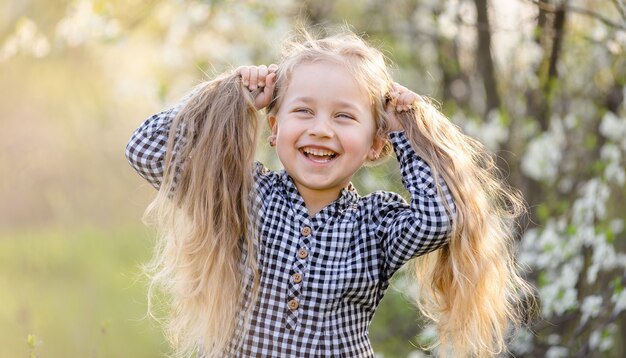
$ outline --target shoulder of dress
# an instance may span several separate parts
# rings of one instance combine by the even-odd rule
[[[391,205],[396,204],[405,204],[406,200],[399,194],[394,192],[388,191],[378,190],[359,198],[359,206],[363,208],[369,208],[367,207],[377,208],[383,206]]]
[[[253,166],[253,174],[254,184],[257,189],[265,192],[277,185],[280,179],[280,174],[267,168],[265,165],[259,162],[255,162]]]
[[[256,177],[273,178],[278,176],[278,173],[275,172],[266,167],[263,163],[256,161],[255,161],[253,165],[253,175]]]

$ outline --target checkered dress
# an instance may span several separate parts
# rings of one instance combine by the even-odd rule
[[[254,169],[256,200],[260,204],[257,251],[260,280],[259,297],[252,310],[248,329],[244,328],[242,316],[238,319],[234,336],[224,357],[374,357],[368,335],[368,328],[378,305],[388,287],[391,276],[409,259],[433,251],[446,243],[451,229],[451,219],[447,214],[442,201],[437,195],[429,166],[416,155],[404,132],[391,132],[389,136],[399,161],[404,184],[411,194],[410,205],[398,194],[380,191],[361,197],[351,185],[340,193],[340,197],[311,218],[308,214],[305,204],[290,176],[285,171],[274,172],[257,163]],[[172,121],[181,105],[148,118],[135,132],[126,149],[127,158],[140,175],[158,189],[161,179],[167,138]],[[251,303],[247,290],[240,304],[245,308]],[[451,196],[444,184],[445,199],[454,208]]]

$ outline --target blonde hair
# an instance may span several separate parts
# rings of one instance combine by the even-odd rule
[[[254,211],[250,199],[253,189],[251,170],[258,132],[256,111],[250,94],[232,74],[214,80],[192,98],[178,115],[171,129],[164,180],[159,194],[146,213],[159,228],[160,238],[155,257],[148,268],[152,275],[152,287],[163,286],[171,298],[172,309],[168,332],[178,355],[187,356],[201,341],[201,352],[208,357],[219,355],[227,346],[237,318],[236,308],[242,296],[243,272],[252,272],[255,284],[252,294],[256,297],[258,277],[256,265]],[[455,222],[448,246],[415,260],[415,274],[420,288],[417,303],[424,315],[436,322],[441,352],[462,356],[488,356],[504,351],[507,327],[519,322],[518,301],[532,290],[518,274],[512,252],[515,219],[524,209],[518,193],[505,186],[498,178],[494,161],[481,144],[465,135],[426,100],[422,100],[410,111],[398,115],[415,151],[431,166],[440,195],[442,191],[440,177],[446,182],[455,201]],[[268,107],[270,115],[277,112],[293,71],[299,64],[323,60],[335,61],[344,65],[369,94],[379,138],[385,138],[389,127],[386,107],[393,82],[381,52],[367,44],[355,34],[347,33],[316,39],[304,32],[304,39],[288,42],[278,67],[274,99]],[[391,146],[387,141],[382,154],[391,153]],[[175,143],[174,138],[181,135],[187,139]]]
[[[158,194],[145,213],[145,219],[157,228],[159,238],[153,259],[146,267],[151,279],[148,297],[153,297],[155,288],[162,288],[168,296],[171,308],[167,331],[168,338],[175,350],[175,356],[188,357],[199,348],[207,357],[215,356],[226,349],[235,327],[239,301],[243,295],[244,273],[249,270],[254,276],[253,297],[257,289],[258,281],[256,265],[254,217],[255,209],[250,207],[249,195],[253,192],[252,170],[259,125],[251,93],[244,89],[238,76],[226,75],[209,82],[189,100],[173,121],[167,147],[164,177]]]
[[[521,310],[533,304],[533,289],[519,274],[514,259],[514,243],[516,219],[526,210],[519,192],[510,188],[500,180],[494,159],[479,142],[465,135],[436,109],[428,100],[422,100],[412,111],[398,115],[416,153],[428,163],[432,170],[440,193],[439,175],[446,182],[455,201],[456,213],[449,244],[436,251],[415,259],[414,268],[418,290],[417,304],[422,313],[436,324],[439,342],[439,350],[442,355],[487,357],[495,355],[506,351],[507,330],[522,323],[528,313]]]

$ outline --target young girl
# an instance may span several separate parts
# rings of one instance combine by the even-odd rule
[[[187,357],[197,351],[201,356],[258,357],[374,357],[368,337],[368,327],[394,273],[411,259],[420,256],[415,262],[419,295],[417,301],[424,314],[436,323],[441,355],[488,356],[503,351],[508,325],[518,321],[516,297],[529,288],[517,274],[510,249],[513,219],[521,210],[520,198],[496,180],[494,162],[479,143],[463,135],[428,102],[391,79],[382,54],[355,35],[347,34],[288,43],[278,66],[244,66],[200,86],[178,106],[152,116],[135,131],[125,152],[134,169],[160,191],[146,213],[158,230],[160,240],[150,268],[152,288],[162,287],[171,299],[171,315],[167,333],[178,355]],[[406,203],[399,194],[379,191],[361,198],[349,181],[362,164],[378,160],[394,150],[412,202]],[[266,107],[271,143],[285,169],[274,173],[253,160],[259,128],[257,111]]]

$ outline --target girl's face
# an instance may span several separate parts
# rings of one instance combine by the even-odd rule
[[[291,79],[283,94],[282,103],[275,116],[269,116],[269,122],[272,132],[276,137],[276,149],[279,157],[288,174],[292,177],[298,189],[303,197],[329,197],[336,198],[341,190],[347,186],[353,175],[365,161],[375,159],[384,145],[384,140],[375,137],[376,127],[369,97],[352,76],[342,65],[327,60],[311,63],[298,65],[292,72]]]

